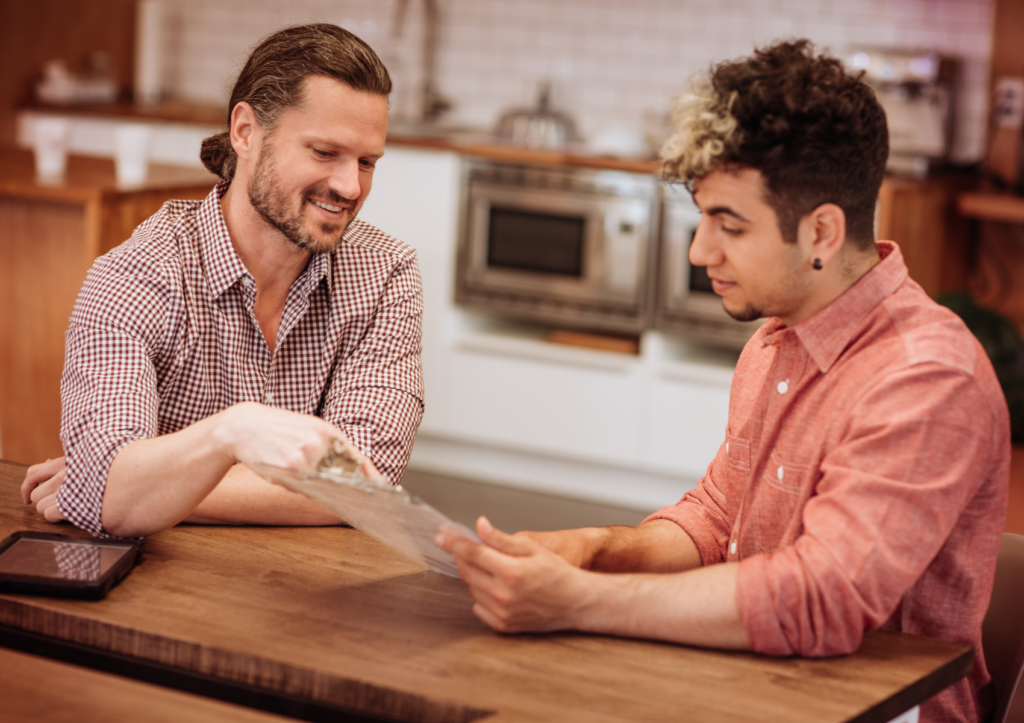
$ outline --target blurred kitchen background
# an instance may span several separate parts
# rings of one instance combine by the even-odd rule
[[[317,21],[340,24],[366,40],[386,62],[395,80],[389,148],[362,216],[418,249],[425,284],[424,361],[429,399],[405,485],[464,521],[483,511],[509,529],[638,522],[647,512],[674,501],[700,477],[723,435],[731,369],[744,334],[730,327],[684,260],[694,215],[687,199],[657,184],[656,150],[666,133],[670,104],[693,73],[777,39],[806,37],[868,73],[886,103],[897,162],[879,200],[879,235],[900,242],[914,276],[932,295],[960,291],[1019,326],[1024,322],[1024,204],[1018,196],[1024,87],[1024,0],[427,0],[1,0],[0,10],[0,147],[5,168],[0,185],[0,349],[0,455],[28,463],[58,453],[54,397],[63,329],[47,329],[65,319],[89,260],[118,242],[165,197],[200,197],[209,182],[198,169],[197,142],[223,124],[231,85],[254,42],[285,25]],[[477,219],[512,197],[526,215],[508,221],[512,233],[530,212],[577,213],[582,227],[614,219],[617,233],[601,242],[617,269],[573,271],[595,277],[571,293],[538,288],[536,260],[516,257],[503,270],[487,269],[479,254],[501,240]],[[28,169],[40,119],[67,118],[70,165],[61,183],[38,184]],[[134,187],[112,182],[116,128],[127,123],[147,125],[151,134],[148,185]],[[40,239],[57,232],[34,224],[57,204],[83,203],[73,266],[60,246],[28,260],[15,231]],[[537,188],[585,192],[602,198],[600,208],[554,209]],[[1024,533],[1024,454],[1015,452],[1015,504],[1009,528]],[[50,316],[16,325],[38,298],[48,288]],[[57,259],[65,266],[29,284],[25,273]]]

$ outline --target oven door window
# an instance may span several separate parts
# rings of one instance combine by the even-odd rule
[[[584,269],[583,264],[586,218],[538,212],[491,205],[489,217],[487,247],[487,267],[492,268],[509,269],[582,278]]]

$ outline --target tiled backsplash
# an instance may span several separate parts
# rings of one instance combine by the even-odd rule
[[[754,46],[782,38],[805,37],[841,56],[853,44],[935,50],[960,59],[953,157],[967,163],[984,155],[987,78],[991,46],[992,0],[622,0],[437,0],[440,13],[436,87],[452,106],[444,122],[490,127],[508,107],[534,105],[541,82],[552,83],[552,105],[574,115],[584,135],[591,138],[608,128],[625,123],[650,126],[667,113],[672,97],[686,87],[688,77],[713,62],[748,54]],[[166,90],[176,98],[223,103],[249,49],[260,37],[284,25],[318,20],[340,24],[358,34],[377,50],[397,79],[394,110],[400,114],[414,98],[408,91],[418,70],[422,0],[409,0],[402,29],[396,33],[396,11],[402,0],[165,0],[167,16]]]

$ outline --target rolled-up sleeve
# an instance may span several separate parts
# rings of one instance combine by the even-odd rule
[[[65,336],[65,360],[61,383],[62,417],[61,438],[66,460],[66,476],[57,499],[57,506],[69,521],[97,536],[106,536],[101,519],[102,501],[110,465],[119,451],[133,441],[156,436],[158,405],[157,374],[153,362],[153,349],[166,317],[166,295],[159,284],[145,278],[105,273],[102,258],[91,271],[80,293]]]
[[[647,517],[644,522],[659,519],[666,519],[675,523],[687,532],[697,548],[704,566],[725,561],[728,542],[736,516],[735,504],[742,498],[744,480],[749,468],[741,469],[734,453],[730,459],[733,447],[727,442],[722,444],[716,456],[696,488],[686,493],[677,504],[658,510]]]

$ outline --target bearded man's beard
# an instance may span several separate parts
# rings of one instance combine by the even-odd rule
[[[355,213],[343,223],[319,222],[318,233],[310,232],[303,223],[306,204],[311,198],[328,199],[332,205],[355,208],[355,201],[344,198],[322,184],[304,189],[298,210],[294,212],[289,211],[289,199],[278,177],[272,145],[267,144],[262,148],[247,190],[250,203],[265,222],[279,231],[298,247],[316,254],[330,253],[338,247],[348,226],[355,217]]]
[[[733,311],[723,306],[723,308],[729,316],[738,321],[743,322],[755,321],[764,317],[764,313],[755,306],[749,305],[738,311]]]

